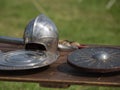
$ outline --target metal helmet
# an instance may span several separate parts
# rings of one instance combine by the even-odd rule
[[[36,49],[39,48],[37,49],[43,48],[38,46],[43,46],[46,50],[51,52],[56,53],[58,45],[58,41],[59,37],[58,36],[58,32],[56,26],[49,18],[42,14],[36,17],[36,18],[29,22],[26,28],[25,27],[24,38],[25,48],[36,48]],[[37,47],[36,46],[37,43]]]

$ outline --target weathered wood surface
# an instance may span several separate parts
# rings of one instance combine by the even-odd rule
[[[109,73],[105,74],[89,73],[83,71],[77,70],[67,64],[67,55],[71,52],[60,52],[60,56],[56,62],[51,65],[47,67],[35,69],[30,70],[16,71],[1,71],[0,69],[0,80],[3,81],[13,81],[24,82],[28,82],[43,83],[40,85],[44,85],[46,82],[46,84],[51,83],[59,85],[59,84],[66,85],[94,85],[111,86],[119,86],[120,88],[120,72]],[[6,44],[0,43],[0,50],[5,51],[5,52],[8,51],[20,49],[24,48],[23,47],[22,45],[18,45]]]

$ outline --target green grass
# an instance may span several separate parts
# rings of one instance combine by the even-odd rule
[[[110,10],[106,9],[106,6],[109,0],[58,0],[9,0],[0,0],[0,35],[16,37],[22,37],[25,27],[30,20],[35,17],[41,13],[43,13],[52,19],[58,27],[60,39],[65,39],[73,41],[78,41],[79,43],[86,44],[103,44],[120,45],[120,40],[119,42],[120,36],[120,0],[115,0],[117,1],[111,8]],[[12,90],[10,89],[17,90],[50,90],[46,88],[40,88],[38,84],[28,83],[24,83],[4,82],[0,82],[0,90]],[[68,89],[69,90],[116,90],[120,89],[120,88],[97,87],[83,86],[73,86]],[[67,90],[65,89],[54,89],[57,90]]]
[[[0,90],[119,90],[120,88],[118,87],[114,88],[116,87],[105,87],[91,86],[82,86],[78,85],[80,86],[76,85],[71,86],[68,88],[52,88],[40,87],[39,84],[33,83],[29,83],[15,82],[0,82]]]

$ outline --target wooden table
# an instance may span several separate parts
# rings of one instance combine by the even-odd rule
[[[120,72],[109,73],[105,74],[89,73],[83,71],[79,71],[75,69],[67,64],[67,55],[71,52],[60,52],[60,56],[56,62],[49,66],[42,68],[34,69],[30,70],[16,71],[0,71],[0,80],[3,81],[9,81],[26,82],[31,82],[40,83],[41,86],[56,87],[67,87],[71,85],[92,85],[109,86],[116,86],[120,87]],[[23,46],[22,45],[18,45],[6,44],[0,43],[0,50],[5,51],[5,52],[8,51],[15,50],[23,48]]]

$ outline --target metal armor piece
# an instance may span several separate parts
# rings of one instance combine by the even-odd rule
[[[25,44],[25,50],[18,50],[5,53],[0,52],[0,70],[24,70],[43,67],[47,66],[51,64],[57,60],[58,56],[57,50],[58,44],[58,33],[57,29],[55,25],[49,18],[42,14],[41,14],[31,21],[30,21],[25,30],[24,35],[24,43],[22,39],[2,37],[0,37],[1,39],[0,41],[4,42],[20,44],[20,43],[24,44]]]
[[[29,45],[34,44],[43,45],[45,47],[46,51],[49,51],[53,53],[56,53],[58,45],[58,33],[57,29],[55,25],[49,18],[42,14],[36,17],[36,18],[31,21],[30,21],[25,30],[24,35],[24,42],[26,46]]]
[[[4,53],[1,53],[0,51],[0,70],[25,70],[39,68],[47,66],[51,64],[57,60],[57,55],[50,52],[44,51],[40,51],[36,52],[38,51],[21,50],[15,50],[17,51],[12,51]]]
[[[84,71],[93,72],[107,73],[109,72],[120,71],[120,50],[119,48],[105,47],[91,47],[87,48],[81,49],[76,50],[69,55],[68,58],[68,63],[73,66],[76,67],[81,70],[83,69]]]

